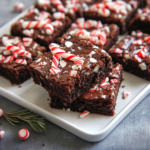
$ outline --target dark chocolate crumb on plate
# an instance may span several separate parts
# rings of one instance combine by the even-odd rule
[[[124,88],[126,86],[124,85],[121,87]]]
[[[23,86],[19,85],[18,88],[21,88]]]

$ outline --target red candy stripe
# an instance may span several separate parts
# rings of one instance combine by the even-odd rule
[[[80,112],[79,118],[82,119],[88,116],[90,113],[89,111],[85,111],[81,113]]]
[[[118,83],[118,80],[116,79],[112,79],[111,78],[110,83],[114,84]]]
[[[144,41],[141,39],[137,40],[135,40],[131,43],[134,45],[142,45]]]

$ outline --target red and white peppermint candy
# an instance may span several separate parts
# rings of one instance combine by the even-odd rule
[[[87,20],[85,23],[85,27],[88,28],[96,27],[97,25],[97,21],[93,20]]]
[[[25,29],[24,31],[23,29],[23,34],[30,37],[33,35],[34,31],[33,29]]]
[[[7,59],[4,60],[4,63],[11,63],[9,62],[13,61],[14,57],[13,59],[13,56],[9,56],[5,58]]]
[[[123,15],[127,15],[128,11],[127,13],[127,10],[123,9],[119,12]]]
[[[47,19],[49,20],[35,21],[26,21],[22,22],[22,28],[24,29],[28,29],[41,28],[45,28],[46,29],[46,33],[49,35],[53,34],[54,30],[53,26],[50,24],[51,20]]]
[[[1,130],[0,131],[0,139],[1,141],[4,136],[5,134],[5,131]]]
[[[2,62],[6,59],[5,58],[3,55],[0,55],[0,62]]]
[[[107,82],[101,84],[102,89],[103,88],[106,87],[110,85],[110,83],[105,83]]]
[[[25,47],[26,47],[30,46],[33,41],[33,39],[32,38],[24,37],[23,39],[23,43]]]
[[[102,32],[98,35],[99,39],[100,37],[99,44],[103,46],[104,45],[106,44],[106,33],[104,32]]]
[[[95,92],[97,90],[98,86],[98,84],[97,84],[92,88],[91,87],[90,92]]]
[[[28,139],[28,138],[30,134],[28,130],[23,128],[24,129],[21,129],[18,133],[18,135],[21,140],[25,140]]]
[[[41,6],[46,6],[50,5],[50,0],[38,0],[38,4]]]
[[[144,58],[147,56],[145,52],[143,51],[141,51],[138,53],[139,57]]]
[[[150,9],[148,8],[143,8],[143,12],[149,14],[150,13]]]
[[[148,44],[150,41],[150,36],[146,37],[145,36],[144,41],[146,41]]]
[[[80,112],[79,118],[82,119],[88,116],[90,113],[89,111],[85,111],[81,113]]]
[[[53,55],[52,65],[50,71],[51,74],[54,75],[58,74],[60,71],[60,69],[58,67],[58,63],[59,59],[58,55],[53,54],[55,55]]]
[[[40,21],[40,20],[44,20],[48,18],[50,15],[48,12],[44,11],[42,11],[39,16],[40,17],[35,18]]]
[[[0,117],[2,117],[3,113],[3,111],[0,107]]]
[[[70,70],[69,72],[69,76],[76,77],[77,77],[77,71],[75,70]]]
[[[92,36],[99,36],[101,32],[101,31],[95,29],[91,31],[90,34]]]
[[[98,21],[97,24],[97,28],[102,28],[103,26],[102,22],[100,21]]]
[[[61,1],[59,0],[51,0],[52,3],[57,7],[58,11],[64,12],[65,9]]]
[[[122,54],[123,52],[124,51],[119,48],[116,48],[114,51],[115,53]]]
[[[111,78],[110,83],[115,84],[119,82],[117,79],[112,79]]]
[[[83,18],[78,18],[76,21],[77,24],[80,24],[81,22],[85,22],[85,19]]]
[[[138,31],[136,35],[138,38],[141,38],[143,34],[143,32],[139,31]]]
[[[98,11],[99,15],[104,16],[102,17],[106,17],[110,16],[110,10],[109,10],[105,8],[99,8]]]
[[[127,90],[123,92],[123,98],[124,98],[128,97],[130,93],[129,90]]]
[[[91,36],[88,38],[88,42],[89,40],[92,44],[96,44],[98,42],[96,41],[100,41],[99,40],[97,36]]]
[[[109,81],[109,77],[107,77],[100,82],[103,83],[104,83]]]
[[[27,65],[27,63],[26,59],[16,59],[15,62],[20,64]]]
[[[42,62],[41,62],[37,65],[42,66],[47,64],[48,63],[44,61]]]
[[[83,65],[84,61],[84,60],[77,56],[72,54],[67,53],[58,46],[60,45],[54,44],[50,44],[49,47],[52,51],[53,54],[60,56],[67,59],[71,61],[74,61],[75,64],[78,64]]]
[[[134,55],[133,57],[136,61],[140,63],[142,60],[138,55]]]
[[[62,26],[63,24],[60,20],[56,20],[51,23],[54,27],[57,26],[55,27],[59,26]]]
[[[55,12],[53,15],[54,18],[57,19],[64,19],[65,18],[65,14],[61,12]]]
[[[20,50],[18,53],[19,55],[24,56],[27,58],[31,58],[31,53],[27,51],[23,50]]]
[[[121,65],[119,65],[115,67],[115,70],[120,70],[121,69]]]
[[[20,2],[19,2],[15,3],[15,4],[13,8],[14,11],[18,12],[22,12],[24,9],[24,4]]]
[[[142,45],[143,44],[143,40],[141,39],[137,40],[135,40],[131,43],[134,45]]]
[[[32,8],[28,10],[28,16],[30,16],[34,13],[38,15],[40,14],[39,10],[36,8]]]

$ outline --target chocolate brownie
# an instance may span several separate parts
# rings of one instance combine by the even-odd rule
[[[27,15],[19,19],[16,23],[12,25],[11,30],[12,35],[17,36],[23,37],[25,36],[30,37],[41,45],[47,47],[50,43],[55,41],[56,37],[59,37],[64,31],[70,27],[72,21],[63,13],[59,12],[57,12],[52,15],[51,16],[48,12],[42,11],[37,10],[39,9],[33,8],[29,10]]]
[[[109,25],[105,24],[104,25],[100,22],[102,21],[90,20],[86,20],[85,22],[84,18],[78,18],[76,21],[76,23],[73,23],[71,27],[68,29],[66,33],[64,33],[62,37],[58,38],[58,40],[57,41],[61,43],[65,37],[67,37],[69,34],[74,35],[78,35],[85,39],[89,40],[92,44],[97,45],[98,47],[103,49],[107,51],[115,44],[118,39],[119,31],[119,29],[117,25],[113,24]]]
[[[54,43],[50,45],[51,52],[47,53],[42,56],[36,61],[32,63],[29,67],[30,71],[35,83],[38,84],[42,85],[48,92],[52,92],[53,94],[58,96],[62,99],[67,102],[71,102],[75,100],[75,99],[83,94],[91,88],[92,84],[93,84],[98,81],[97,80],[98,75],[100,77],[100,81],[104,79],[112,68],[111,56],[109,56],[107,52],[103,50],[100,49],[92,44],[88,41],[81,38],[77,36],[71,36],[71,35],[66,38],[62,44],[58,45]],[[42,64],[44,65],[39,65]]]
[[[59,12],[63,12],[67,15],[65,16],[69,16],[70,19],[75,20],[77,16],[82,16],[82,5],[81,7],[82,3],[81,4],[82,0],[77,0],[73,1],[67,0],[61,0],[63,1],[57,0],[58,1],[54,0],[50,0],[48,1],[42,0],[38,0],[35,4],[34,6],[40,10],[44,10],[52,14],[59,11]]]
[[[150,23],[150,18],[149,20],[150,14],[150,5],[147,5],[146,7],[142,9],[138,9],[137,12],[134,17],[130,22],[128,28],[130,34],[132,31],[140,30],[146,33],[149,33],[150,35],[150,27],[149,29]]]
[[[134,31],[131,36],[127,36],[121,40],[114,46],[108,51],[109,53],[115,61],[123,65],[124,70],[132,73],[136,75],[145,79],[150,80],[150,35],[143,33],[140,31],[134,32],[136,31]]]
[[[76,111],[80,112],[87,111],[94,113],[112,116],[115,114],[115,109],[117,97],[119,90],[120,85],[122,78],[122,69],[121,65],[117,64],[116,64],[112,71],[109,74],[105,80],[104,78],[104,81],[93,86],[89,91],[78,98],[70,104],[70,103],[63,102],[59,97],[51,95],[50,93],[50,97],[51,97],[50,107],[54,108],[61,109]]]
[[[139,6],[141,8],[144,7],[149,0],[137,0],[139,2]],[[98,3],[98,2],[104,2],[105,0],[97,0],[96,2]],[[123,0],[124,2],[129,3],[131,0]],[[121,0],[109,0],[110,3],[111,1],[121,1]],[[134,3],[134,1],[136,1],[136,0],[132,0],[133,2],[132,3]],[[106,1],[107,1],[107,0]]]
[[[140,4],[139,1],[128,0],[130,1],[127,3],[124,1],[105,2],[103,2],[94,4],[89,6],[87,5],[85,6],[84,4],[84,10],[83,14],[86,19],[91,19],[100,20],[104,23],[113,24],[111,23],[117,24],[120,28],[120,33],[122,34],[126,31],[127,27],[128,24],[131,19],[136,12],[136,11]]]
[[[0,39],[0,75],[1,75],[10,80],[12,84],[19,84],[30,78],[30,74],[28,69],[28,65],[33,61],[37,59],[38,59],[39,56],[43,55],[44,52],[46,52],[46,48],[41,46],[32,40],[32,38],[23,38],[23,40],[19,37],[15,37],[8,35],[3,35]]]

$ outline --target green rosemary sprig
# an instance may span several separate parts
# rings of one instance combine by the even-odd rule
[[[14,111],[10,113],[4,112],[3,116],[5,117],[8,122],[14,126],[15,126],[24,122],[28,123],[34,131],[38,132],[39,133],[44,132],[42,131],[46,131],[45,127],[44,118],[39,117],[38,115],[26,109],[25,110],[19,111]]]

